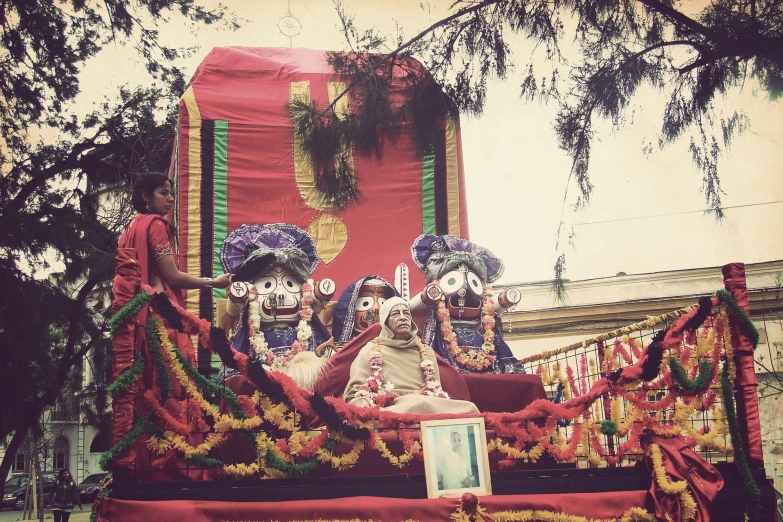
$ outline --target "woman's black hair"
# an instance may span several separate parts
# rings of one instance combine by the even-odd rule
[[[64,468],[62,469],[61,469],[58,475],[57,481],[61,483],[64,479],[64,473],[67,471],[69,474],[69,480],[73,480],[73,475],[71,474],[69,469],[65,468]]]
[[[143,194],[144,193],[151,197],[157,188],[161,187],[166,183],[172,184],[171,180],[167,177],[161,174],[153,173],[141,175],[137,177],[133,185],[133,191],[131,201],[133,208],[138,212],[143,214],[150,213],[147,203],[144,199]]]

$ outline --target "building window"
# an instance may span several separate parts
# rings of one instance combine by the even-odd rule
[[[53,468],[57,470],[69,468],[69,441],[63,436],[61,436],[56,439],[54,446],[54,451]]]
[[[14,460],[12,466],[12,471],[17,472],[22,472],[26,471],[26,455],[22,452],[17,452]]]

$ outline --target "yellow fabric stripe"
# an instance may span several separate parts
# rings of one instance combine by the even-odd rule
[[[300,140],[292,128],[293,140],[294,173],[296,182],[300,195],[307,206],[316,210],[325,211],[333,210],[332,207],[321,202],[316,189],[312,164],[309,158],[305,152]],[[300,82],[290,82],[290,88],[291,100],[299,99],[310,103],[310,85],[309,81],[302,81]]]
[[[186,270],[188,274],[200,276],[201,212],[200,198],[201,186],[201,118],[200,113],[192,87],[189,87],[182,96],[188,115],[188,181],[187,254],[187,263]],[[199,314],[199,290],[186,290],[186,309],[194,314]]]
[[[447,191],[448,233],[457,237],[461,237],[460,224],[460,208],[459,179],[457,147],[457,124],[454,116],[449,113],[446,117],[446,130],[445,134],[446,142],[446,167]]]

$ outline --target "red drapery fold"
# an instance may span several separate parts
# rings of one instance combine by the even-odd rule
[[[647,466],[653,478],[649,494],[655,516],[660,520],[682,520],[682,504],[679,496],[664,492],[658,484],[651,456],[651,447],[653,443],[659,445],[662,456],[662,462],[668,478],[671,482],[684,481],[688,483],[688,490],[696,502],[697,510],[694,522],[709,522],[712,505],[724,483],[723,479],[716,469],[693,450],[682,437],[665,437],[649,434],[641,439]]]
[[[121,520],[128,522],[147,522],[151,520],[185,520],[192,522],[253,520],[258,522],[267,521],[342,520],[383,520],[387,522],[408,520],[433,521],[448,521],[459,505],[459,498],[429,499],[417,499],[370,497],[350,497],[333,499],[278,502],[163,501],[133,501],[108,498],[100,504],[98,522]],[[542,510],[555,513],[582,516],[591,519],[605,519],[618,518],[630,508],[644,506],[646,491],[618,491],[620,492],[534,495],[503,495],[480,497],[480,506],[490,514],[502,511]]]
[[[735,383],[735,396],[737,417],[745,421],[739,423],[743,444],[750,465],[763,465],[763,454],[761,440],[761,431],[757,392],[757,384],[754,365],[754,347],[751,341],[743,332],[736,320],[730,320],[732,342],[737,373]],[[744,263],[732,263],[723,266],[723,273],[725,288],[733,297],[737,303],[749,315],[748,293],[744,267]]]

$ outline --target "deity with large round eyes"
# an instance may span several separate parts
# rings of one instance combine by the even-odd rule
[[[377,275],[369,275],[356,280],[343,291],[334,310],[332,333],[336,342],[346,343],[378,321],[380,308],[385,301],[398,294],[395,288],[387,281]]]
[[[428,314],[424,329],[424,341],[462,373],[525,373],[503,339],[499,314],[517,303],[521,296],[515,287],[496,293],[489,285],[502,275],[503,263],[489,251],[469,241],[449,236],[422,235],[414,242],[412,250],[414,261],[425,274],[426,287],[410,301],[414,315]]]
[[[329,335],[317,315],[334,294],[335,284],[330,278],[315,282],[310,277],[319,262],[315,244],[306,232],[294,225],[284,224],[257,225],[251,224],[240,227],[227,236],[221,249],[221,259],[225,271],[232,273],[233,284],[227,289],[228,298],[227,313],[239,319],[233,347],[253,359],[259,359],[269,369],[286,373],[301,387],[312,388],[326,361],[316,355],[316,349],[328,341]],[[222,379],[228,378],[233,371],[224,367],[221,374]]]

